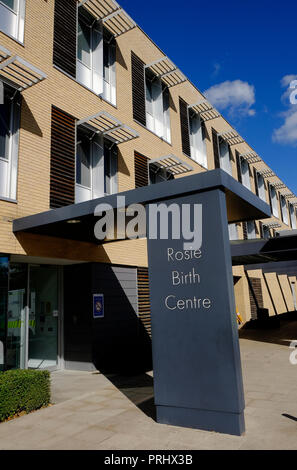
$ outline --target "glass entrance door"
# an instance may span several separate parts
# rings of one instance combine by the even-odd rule
[[[30,265],[29,282],[29,317],[28,340],[28,367],[36,369],[53,369],[57,368],[58,362],[58,272],[57,266]]]
[[[53,370],[59,367],[59,347],[59,314],[58,310],[59,294],[59,270],[58,266],[40,265],[31,265],[20,263],[10,263],[9,276],[6,354],[6,368],[11,369],[46,369]]]

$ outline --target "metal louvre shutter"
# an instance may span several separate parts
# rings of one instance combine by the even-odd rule
[[[137,270],[138,295],[138,310],[139,318],[149,335],[151,337],[151,321],[150,300],[149,283],[148,268],[142,268],[138,267]]]
[[[69,205],[74,204],[75,200],[75,118],[62,111],[55,107],[52,107],[51,142],[51,154],[50,177],[50,208],[57,208]]]
[[[264,308],[263,307],[263,296],[262,292],[261,279],[257,278],[248,278],[249,290],[249,294],[251,310],[251,318],[253,319],[257,319],[258,317],[258,309]]]
[[[146,126],[146,114],[145,91],[145,75],[144,62],[137,56],[132,52],[131,53],[132,79],[132,90],[133,112],[133,118],[141,124]]]
[[[135,172],[135,188],[146,186],[149,184],[148,160],[148,158],[144,156],[137,152],[135,152],[134,162]]]
[[[220,168],[220,155],[219,150],[218,135],[214,128],[212,128],[212,136],[213,146],[214,158],[215,168]]]
[[[190,157],[191,157],[190,138],[189,128],[188,111],[187,103],[181,98],[179,98],[180,114],[181,131],[182,147],[183,153]]]
[[[54,34],[53,57],[53,63],[62,70],[76,79],[76,60],[77,52],[76,48],[77,38],[77,0],[55,0],[54,19]]]
[[[242,224],[243,232],[243,239],[246,240],[248,239],[248,233],[247,226],[247,222],[243,222]]]

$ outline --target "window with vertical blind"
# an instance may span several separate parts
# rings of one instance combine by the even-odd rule
[[[116,193],[117,191],[117,146],[111,141],[105,139],[86,126],[78,126],[77,131],[76,158],[76,173],[75,196],[75,203],[78,203]]]
[[[281,208],[282,220],[286,225],[289,225],[289,217],[287,205],[286,200],[284,196],[280,195],[280,204]]]
[[[21,95],[13,88],[3,83],[3,89],[4,97],[3,104],[0,105],[0,197],[15,200],[17,196],[17,184],[18,162],[19,131],[20,123],[20,113]]]
[[[274,216],[278,218],[279,217],[278,202],[277,194],[275,189],[273,185],[269,184],[269,188],[270,202],[272,213]]]
[[[145,74],[145,92],[146,114],[146,127],[163,139],[170,143],[171,141],[170,117],[169,98],[169,90],[162,81],[147,70]]]
[[[229,236],[229,240],[238,240],[238,228],[236,223],[233,223],[228,225]]]
[[[256,229],[255,222],[253,221],[249,221],[245,224],[247,224],[247,237],[248,239],[252,239],[256,238]]]
[[[251,190],[251,186],[249,170],[249,165],[245,159],[241,157],[239,157],[240,164],[240,168],[242,184],[248,189]]]
[[[97,20],[82,6],[77,7],[77,0],[55,0],[54,31],[54,48],[53,63],[60,69],[97,94],[102,96],[106,100],[115,105],[116,103],[116,43],[114,38],[103,26],[102,21]]]
[[[261,200],[262,199],[265,203],[266,201],[266,195],[265,182],[263,176],[256,171],[255,172],[255,184],[257,189],[257,193]]]
[[[189,108],[188,104],[181,98],[179,98],[180,108],[180,123],[181,127],[182,149],[184,153],[205,168],[208,168],[208,164],[206,146],[205,124],[201,119],[200,115],[196,113],[193,109]]]
[[[207,154],[206,150],[205,133],[205,125],[198,114],[191,110],[189,110],[189,122],[190,142],[191,158],[205,168],[208,168]]]
[[[24,38],[25,12],[26,6],[26,0],[0,0],[0,29],[5,33],[11,36],[19,41],[23,44]]]
[[[230,147],[228,143],[224,140],[220,138],[219,139],[219,150],[220,168],[222,169],[232,176],[232,169],[230,157]]]
[[[291,225],[292,229],[297,229],[296,216],[295,209],[293,205],[291,204],[289,204],[289,210]]]

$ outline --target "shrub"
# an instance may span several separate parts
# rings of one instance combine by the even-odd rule
[[[24,411],[28,413],[32,411],[48,405],[50,402],[50,374],[48,371],[24,370],[12,370],[0,373],[0,422],[19,413]]]

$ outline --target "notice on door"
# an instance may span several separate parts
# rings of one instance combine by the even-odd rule
[[[102,294],[94,294],[93,297],[93,318],[97,319],[102,318],[104,318],[104,295]]]

